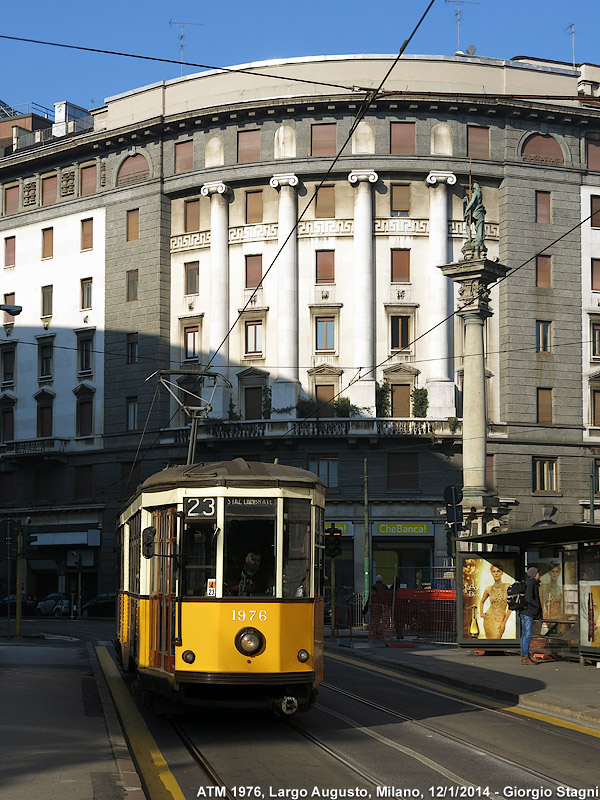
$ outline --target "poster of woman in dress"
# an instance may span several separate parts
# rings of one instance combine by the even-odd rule
[[[495,558],[488,560],[480,556],[471,556],[463,559],[462,568],[463,640],[477,639],[482,640],[514,640],[516,636],[516,614],[507,608],[507,589],[515,580],[515,558]]]

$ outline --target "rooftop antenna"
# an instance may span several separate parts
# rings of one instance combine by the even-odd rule
[[[169,22],[169,26],[170,25],[180,26],[180,49],[181,71],[181,76],[183,76],[184,45],[185,27],[192,26],[203,26],[203,23],[188,22],[174,21],[172,18]]]
[[[456,12],[458,39],[458,45],[457,52],[461,54],[460,45],[460,33],[461,11],[461,6],[465,4],[481,4],[475,0],[445,0],[446,3],[454,3],[457,7]]]
[[[575,26],[572,21],[564,30],[571,33],[572,41],[572,60],[573,68],[576,69],[575,54]]]

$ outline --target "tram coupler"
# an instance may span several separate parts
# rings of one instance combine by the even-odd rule
[[[290,716],[294,714],[298,709],[299,705],[298,701],[295,697],[291,696],[284,696],[280,702],[280,709],[283,714]]]

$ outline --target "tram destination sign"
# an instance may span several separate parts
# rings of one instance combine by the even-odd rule
[[[184,515],[187,520],[216,520],[217,514],[217,502],[215,497],[184,497]]]
[[[262,497],[227,497],[225,500],[225,515],[230,516],[253,517],[271,517],[276,516],[276,498]]]

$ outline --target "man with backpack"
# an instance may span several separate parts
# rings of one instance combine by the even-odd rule
[[[524,600],[524,608],[520,611],[521,629],[521,665],[535,665],[536,663],[531,657],[529,651],[530,641],[532,637],[533,627],[533,620],[542,619],[542,611],[539,588],[540,584],[539,577],[540,577],[538,568],[534,566],[530,566],[526,571],[525,591]]]

